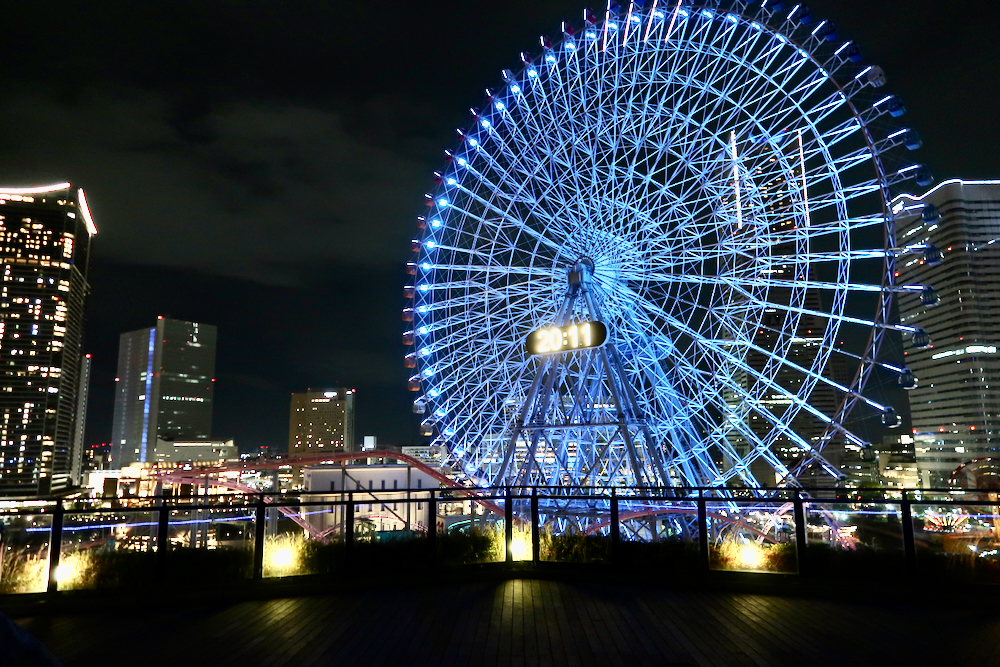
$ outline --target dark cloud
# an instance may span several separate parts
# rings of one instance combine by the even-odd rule
[[[400,257],[400,233],[427,179],[424,166],[381,147],[366,145],[349,136],[336,113],[289,103],[232,102],[204,109],[195,115],[176,112],[165,97],[146,94],[141,97],[88,97],[71,106],[51,104],[43,97],[25,94],[12,98],[0,111],[0,122],[25,139],[14,151],[33,158],[8,162],[0,171],[1,182],[57,181],[69,172],[88,189],[101,234],[96,246],[99,259],[179,267],[267,282],[302,281],[301,271],[323,261],[383,266]]]
[[[91,438],[107,439],[118,333],[150,324],[158,313],[209,322],[220,326],[218,414],[221,435],[235,435],[242,445],[284,441],[288,392],[310,385],[355,384],[359,386],[359,430],[402,441],[412,432],[398,333],[402,264],[424,189],[470,107],[482,104],[483,87],[499,85],[501,68],[518,68],[520,50],[537,51],[539,34],[557,35],[561,20],[579,21],[582,5],[575,1],[321,3],[218,0],[8,3],[0,29],[0,184],[72,181],[86,185],[101,233],[96,241],[88,339],[96,360]],[[936,0],[813,0],[813,15],[836,21],[844,38],[855,38],[889,76],[889,91],[903,96],[910,110],[907,121],[924,135],[926,147],[919,155],[940,177],[1000,177],[1000,141],[993,129],[1000,112],[994,41],[1000,10],[996,3],[954,5]]]

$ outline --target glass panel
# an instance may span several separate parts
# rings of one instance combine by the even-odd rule
[[[133,585],[149,580],[155,565],[155,546],[156,516],[155,512],[125,510],[97,511],[93,508],[85,513],[67,513],[64,517],[59,565],[56,572],[58,590],[105,588]]]
[[[693,501],[644,496],[635,498],[621,498],[619,502],[620,534],[621,542],[617,551],[620,561],[631,565],[675,567],[684,570],[700,570],[702,566],[697,525],[697,503]]]
[[[263,577],[280,577],[307,574],[324,574],[336,571],[344,561],[343,546],[343,523],[346,505],[338,503],[339,496],[313,495],[302,495],[302,505],[285,505],[295,497],[282,496],[280,507],[268,507],[266,513]]]
[[[437,558],[441,563],[452,565],[503,561],[505,557],[504,548],[504,525],[502,516],[491,510],[497,507],[494,501],[484,500],[486,507],[462,495],[449,491],[442,491],[443,498],[438,504]],[[523,541],[519,556],[524,557]],[[526,548],[530,550],[530,537]]]
[[[400,563],[414,563],[427,562],[430,557],[430,546],[427,540],[428,526],[435,527],[440,532],[443,528],[443,519],[440,515],[441,503],[437,503],[438,515],[431,517],[430,491],[424,490],[378,490],[354,492],[353,557],[356,563],[394,565]]]
[[[541,529],[540,560],[548,561],[581,563],[590,562],[611,562],[610,500],[602,489],[595,493],[587,489],[572,495],[560,495],[553,490],[539,497],[539,510]]]
[[[171,509],[169,521],[169,548],[166,557],[166,571],[171,579],[182,579],[186,582],[202,581],[208,583],[252,577],[255,511],[253,506],[219,501],[207,507]]]
[[[868,575],[879,568],[898,569],[905,566],[900,504],[888,502],[829,503],[812,502],[806,504],[806,515],[808,526],[808,555],[810,572],[818,576],[836,576]]]
[[[736,498],[724,501],[714,499],[707,501],[707,512],[709,536],[710,568],[714,570],[777,573],[796,573],[798,569],[795,535],[795,523],[792,503],[780,500]]]
[[[922,575],[940,578],[950,578],[981,583],[1000,583],[1000,509],[996,493],[955,492],[950,500],[962,501],[961,505],[938,503],[912,504],[915,551],[918,570]]]
[[[47,589],[49,546],[51,539],[51,514],[1,513],[0,520],[3,529],[0,541],[0,594],[15,593],[34,593],[43,592]]]

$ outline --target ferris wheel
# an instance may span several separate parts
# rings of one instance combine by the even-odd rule
[[[863,394],[877,366],[894,373],[906,389],[916,384],[908,369],[876,360],[885,332],[900,331],[914,349],[927,348],[930,340],[919,327],[889,320],[893,295],[936,303],[937,295],[926,286],[893,284],[897,259],[940,262],[940,251],[928,245],[897,246],[889,203],[898,184],[929,184],[929,170],[906,157],[922,143],[917,133],[897,123],[906,110],[900,98],[884,93],[884,72],[864,62],[858,45],[839,39],[834,23],[815,19],[803,4],[653,1],[611,5],[598,16],[586,11],[580,25],[564,23],[559,40],[542,37],[539,54],[522,53],[523,69],[502,72],[503,86],[490,90],[437,177],[413,243],[404,342],[413,346],[406,360],[422,434],[447,447],[455,467],[477,485],[795,485],[807,470],[838,478],[841,472],[823,454],[830,443],[869,446],[846,425],[852,410],[893,428],[900,422],[893,408]]]

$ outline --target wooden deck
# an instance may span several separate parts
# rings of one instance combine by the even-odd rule
[[[741,593],[703,592],[626,584],[589,584],[513,578],[507,581],[431,586],[376,587],[369,591],[207,604],[158,606],[154,594],[138,595],[119,607],[89,611],[48,613],[14,619],[45,644],[68,667],[89,665],[143,667],[155,665],[365,665],[560,666],[581,665],[720,666],[761,665],[1000,665],[1000,611],[928,604],[871,602],[887,592],[873,589],[868,600],[842,601]]]

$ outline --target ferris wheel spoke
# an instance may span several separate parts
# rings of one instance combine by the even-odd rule
[[[538,276],[552,279],[560,276],[565,273],[545,266],[532,266],[522,267],[507,265],[469,264],[449,264],[427,263],[427,270],[457,271],[469,273],[477,273],[511,275],[527,275]]]
[[[839,283],[808,280],[782,280],[778,279],[750,280],[736,276],[714,277],[710,276],[667,274],[651,272],[631,274],[627,272],[618,272],[621,278],[632,281],[647,280],[659,283],[717,285],[750,287],[840,290],[864,292],[891,292],[895,293],[912,292],[918,293],[925,288],[921,285],[895,285],[889,286],[855,283]]]
[[[538,243],[548,248],[558,254],[562,254],[562,248],[538,231],[534,229],[523,221],[512,216],[477,196],[475,200],[501,217],[498,221],[478,214],[454,204],[449,206],[470,219],[475,220],[483,225],[493,227],[499,234],[505,234],[508,226],[513,228],[531,238]]]
[[[706,349],[711,349],[724,356],[737,365],[741,370],[750,374],[759,380],[768,383],[775,390],[788,391],[783,389],[772,380],[751,367],[727,350],[707,339],[699,332],[691,328],[656,306],[644,300],[639,300],[640,304],[651,312],[662,318],[682,332],[701,342]],[[736,340],[736,344],[744,345],[763,353],[771,359],[794,368],[815,379],[823,377],[806,370],[786,359],[772,356],[772,352],[759,347],[745,340]],[[798,309],[798,313],[819,316],[831,317],[831,314],[805,309]],[[857,397],[875,407],[884,411],[884,407],[870,399],[859,396]],[[831,385],[841,389],[846,393],[855,394],[852,390],[835,383],[831,379]],[[776,304],[763,303],[764,306],[780,309]],[[844,318],[848,321],[857,318]]]
[[[792,420],[775,414],[759,401],[753,400],[749,392],[738,384],[730,381],[729,386],[734,392],[743,396],[746,403],[755,412],[776,426],[788,437],[797,443],[804,450],[810,452],[810,456],[815,456],[834,477],[839,477],[839,471],[821,457],[815,447],[793,431],[790,426]],[[772,391],[778,391],[785,396],[785,400],[794,403],[818,420],[842,435],[856,445],[864,447],[868,444],[862,439],[831,418],[825,415],[807,402],[777,385],[772,381],[766,382]]]

